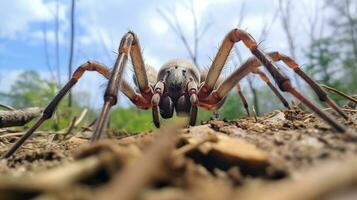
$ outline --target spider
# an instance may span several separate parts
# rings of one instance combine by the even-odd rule
[[[95,71],[102,75],[109,80],[104,96],[104,105],[96,123],[95,129],[90,141],[97,141],[105,131],[111,107],[117,103],[117,93],[120,89],[129,100],[139,108],[145,109],[152,108],[153,121],[156,127],[160,127],[160,118],[171,118],[175,110],[178,115],[189,115],[189,125],[195,125],[198,107],[213,110],[218,109],[223,103],[230,90],[236,86],[242,78],[251,72],[258,74],[263,79],[279,98],[285,106],[289,107],[287,102],[270,82],[267,76],[258,69],[262,64],[271,75],[281,91],[290,93],[339,132],[345,132],[346,128],[304,96],[293,87],[288,77],[276,66],[275,62],[282,61],[309,84],[321,100],[329,105],[347,120],[347,115],[328,97],[326,93],[317,83],[304,73],[293,59],[279,52],[264,53],[251,35],[243,30],[233,28],[225,37],[206,75],[202,75],[194,64],[186,60],[180,59],[170,60],[161,67],[157,75],[152,68],[144,63],[138,38],[131,30],[122,37],[118,51],[118,55],[112,71],[100,63],[93,61],[88,61],[77,68],[70,79],[44,110],[42,114],[33,125],[26,132],[1,158],[6,158],[12,155],[32,134],[44,121],[50,118],[61,100],[76,83],[86,71]],[[234,44],[242,41],[254,56],[245,62],[224,80],[219,80],[219,76],[234,45]],[[135,81],[139,90],[135,90],[121,77],[129,55],[134,69]],[[238,84],[238,93],[240,89]]]

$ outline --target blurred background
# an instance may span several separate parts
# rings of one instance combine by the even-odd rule
[[[238,0],[191,0],[175,1],[155,0],[151,1],[119,0],[96,1],[92,0],[2,0],[0,4],[0,103],[17,108],[34,106],[45,107],[67,80],[70,74],[81,64],[88,60],[96,60],[111,68],[114,63],[120,39],[127,31],[132,30],[139,36],[145,62],[159,69],[162,64],[173,58],[186,58],[195,63],[201,70],[209,67],[224,36],[232,29],[238,27],[249,32],[266,52],[278,51],[293,57],[309,75],[320,82],[350,94],[357,94],[357,1],[347,0],[304,0],[300,1],[284,0],[252,0],[248,1]],[[103,102],[103,94],[107,81],[94,72],[87,72],[73,90],[72,98],[67,98],[60,104],[54,119],[46,123],[43,128],[58,130],[68,125],[73,117],[79,114],[85,108],[89,109],[86,119],[86,123],[93,121]],[[110,120],[110,127],[132,132],[136,132],[153,129],[150,111],[137,110],[124,96],[120,95],[118,104],[114,107]],[[274,95],[256,75],[250,74],[240,82],[243,92],[246,96],[251,110],[254,108],[258,116],[283,106]],[[221,118],[232,119],[245,116],[244,110],[236,91],[232,91],[226,103],[219,111]],[[226,77],[244,61],[251,56],[244,45],[238,43],[231,54],[222,74],[222,78]],[[281,69],[287,73],[296,87],[309,97],[318,101],[306,84],[280,62]],[[200,110],[198,122],[212,118],[212,112]],[[126,67],[125,80],[132,81],[132,66]],[[338,96],[330,96],[340,104],[345,103]],[[283,95],[290,100],[294,100],[287,94]]]

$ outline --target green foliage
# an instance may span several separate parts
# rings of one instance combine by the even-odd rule
[[[309,64],[306,65],[306,71],[319,82],[333,87],[341,91],[348,93],[355,93],[357,92],[356,88],[357,82],[355,77],[357,76],[357,66],[356,59],[352,55],[348,56],[343,49],[339,48],[338,42],[331,37],[322,38],[315,41],[311,44],[310,49],[306,54],[309,59]],[[332,94],[331,97],[336,101],[341,103],[345,100],[341,97]]]
[[[336,61],[339,57],[339,53],[335,47],[333,47],[333,44],[330,38],[323,38],[318,40],[317,40],[312,43],[310,49],[311,47],[310,52],[307,53],[307,57],[309,58],[310,62],[306,65],[306,69],[308,73],[312,75],[314,77],[318,77],[318,79],[322,82],[326,84],[331,85],[336,81],[333,77],[333,73],[337,71],[335,70],[336,62]]]
[[[151,110],[141,110],[135,107],[131,107],[127,108],[117,108],[112,111],[110,117],[110,127],[130,132],[138,132],[156,129],[152,121],[152,117]],[[242,106],[239,99],[238,95],[234,94],[230,94],[227,98],[225,103],[220,110],[220,117],[227,119],[233,119],[244,116],[245,114],[242,109]],[[199,124],[203,121],[209,120],[212,116],[212,111],[208,111],[204,109],[199,109],[197,124]],[[167,123],[171,121],[175,121],[178,117],[177,118],[174,113],[174,117],[171,119],[160,119],[163,124]]]
[[[238,94],[236,93],[232,93],[226,98],[226,102],[225,103],[220,110],[220,114],[222,118],[229,119],[235,119],[241,117],[245,115],[244,110],[243,104],[242,104]]]
[[[25,107],[34,106],[44,107],[50,100],[50,98],[54,96],[57,90],[57,85],[54,83],[41,78],[39,74],[35,71],[27,71],[20,74],[17,79],[12,86],[9,93],[0,93],[0,96],[4,98],[5,100],[10,101],[13,106],[19,108]]]
[[[110,117],[110,125],[111,127],[130,132],[139,132],[147,130],[152,130],[156,128],[152,122],[151,110],[141,110],[135,107],[131,107],[129,108],[117,108],[112,111]]]
[[[310,45],[306,55],[310,62],[305,66],[309,74],[310,74],[321,83],[331,86],[346,93],[353,94],[357,93],[357,38],[355,33],[357,32],[357,17],[355,12],[351,8],[357,5],[355,1],[325,0],[324,6],[329,9],[330,15],[327,19],[330,30],[332,30],[328,35],[321,38],[311,38],[312,40],[309,45]],[[332,94],[330,96],[335,100],[341,104],[344,100],[340,97]],[[327,32],[323,34],[326,35]]]

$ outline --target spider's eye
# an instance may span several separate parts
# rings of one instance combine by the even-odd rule
[[[170,74],[170,71],[168,70],[165,72],[168,74]]]
[[[184,73],[186,73],[186,70],[181,71]]]
[[[175,66],[175,69],[179,68],[177,67],[179,66]]]

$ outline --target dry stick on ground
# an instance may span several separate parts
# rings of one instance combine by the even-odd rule
[[[357,112],[357,109],[354,109],[342,108],[343,111],[352,112]],[[315,114],[313,113],[311,113],[307,115],[303,118],[303,120],[307,119],[313,115]],[[323,109],[325,111],[329,111],[333,109],[331,108],[327,108]]]
[[[17,126],[21,126],[27,123],[33,119],[40,115],[42,110],[38,107],[32,107],[23,109],[16,110],[4,111],[0,111],[0,128],[5,127]]]
[[[152,182],[152,180],[160,174],[165,167],[165,161],[170,157],[175,145],[179,131],[178,131],[182,126],[182,124],[176,124],[174,125],[168,126],[158,130],[157,139],[150,146],[143,156],[125,166],[123,170],[118,174],[114,176],[108,186],[99,191],[94,199],[123,199],[128,200],[137,199],[138,196],[143,189]]]
[[[8,110],[14,110],[16,109],[10,106],[5,105],[0,103],[0,107],[4,108]]]
[[[74,117],[70,125],[67,127],[63,129],[56,132],[52,132],[44,131],[46,132],[40,131],[36,131],[35,134],[64,134],[64,137],[70,133],[73,129],[73,128],[77,127],[84,118],[88,110],[89,109],[84,109],[78,118],[77,120],[77,117]],[[15,136],[21,136],[25,134],[25,132],[13,132],[15,133],[10,133],[2,135],[0,135],[0,138],[3,138]],[[0,123],[1,121],[1,114],[0,115]],[[1,110],[0,112],[1,113]]]
[[[74,127],[75,127],[75,123],[77,119],[76,115],[75,118],[74,116],[71,122],[66,131],[64,134],[64,138],[69,134],[70,134]]]
[[[80,115],[78,119],[75,121],[74,126],[78,126],[81,121],[83,120],[86,115],[88,111],[87,107],[86,109],[83,110]]]
[[[337,89],[331,87],[323,84],[320,84],[321,88],[322,86],[323,88],[328,90],[347,99],[351,101],[356,104],[357,104],[357,99],[354,98],[342,92],[337,90]]]
[[[295,178],[274,183],[262,184],[261,186],[245,187],[238,191],[236,199],[246,199],[257,200],[261,199],[268,200],[283,200],[287,199],[292,200],[298,200],[302,199],[306,200],[313,199],[319,199],[339,189],[347,187],[357,183],[357,156],[350,156],[342,160],[325,162],[325,163],[314,167],[309,170],[302,172]]]
[[[77,119],[76,115],[72,120],[69,126],[63,130],[58,132],[59,133],[64,132],[64,137],[65,139],[67,135],[70,134],[73,129],[74,128],[83,120],[88,110],[89,109],[84,109],[81,113],[79,117]]]
[[[1,135],[0,134],[0,138],[4,138],[16,136],[21,136],[25,134],[27,132],[12,132],[14,133],[9,133]],[[57,132],[41,131],[38,131],[34,132],[34,134],[38,135],[42,135],[57,134],[61,134],[59,133],[63,134],[63,132]],[[5,130],[5,132],[7,132],[10,130]]]

